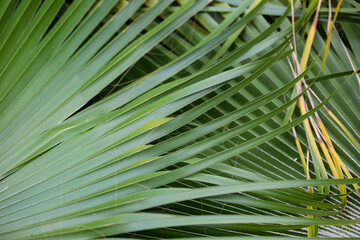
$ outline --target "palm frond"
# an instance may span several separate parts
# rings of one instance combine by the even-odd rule
[[[295,2],[293,15],[290,6],[281,1],[248,1],[228,0],[210,1],[80,0],[75,1],[5,0],[0,2],[0,233],[1,239],[207,239],[211,237],[222,239],[283,239],[306,236],[308,226],[309,236],[332,237],[359,237],[359,197],[356,192],[360,174],[359,97],[358,69],[360,61],[358,28],[359,6],[356,1],[348,0],[336,9],[324,1],[315,18],[318,1]],[[305,58],[302,71],[294,71],[291,65],[304,50]],[[337,15],[332,35],[327,32],[328,13]],[[297,106],[299,100],[303,107],[301,112]],[[305,131],[317,133],[306,137]],[[310,121],[303,129],[302,121]],[[311,22],[317,23],[310,31]],[[305,87],[298,88],[302,80]],[[295,40],[296,48],[290,46]]]

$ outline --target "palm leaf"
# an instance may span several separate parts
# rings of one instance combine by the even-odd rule
[[[324,2],[319,14],[318,31],[313,40],[307,68],[294,77],[287,59],[293,51],[289,46],[294,30],[298,52],[303,51],[309,23],[313,21],[317,3],[303,4],[296,2],[294,14],[296,22],[292,23],[290,7],[279,1],[178,1],[97,1],[93,0],[65,1],[10,0],[0,2],[0,147],[1,182],[0,193],[0,236],[4,239],[94,239],[98,238],[131,239],[171,238],[202,239],[213,237],[223,239],[272,238],[300,237],[306,235],[306,226],[320,226],[318,235],[324,237],[356,237],[359,228],[358,211],[358,197],[351,186],[358,184],[360,150],[358,146],[359,95],[357,77],[359,38],[356,33],[359,5],[354,1],[346,1],[338,12]],[[300,148],[307,149],[308,145],[301,123],[315,113],[319,114],[333,145],[332,155],[339,162],[348,179],[340,178],[324,163],[324,173],[330,179],[317,179],[314,155],[310,155],[308,173],[312,180],[307,180],[299,156],[291,129],[296,128]],[[288,108],[311,92],[316,95],[316,106],[301,114],[295,106],[291,122],[284,121]],[[330,47],[325,58],[322,50],[326,44],[326,23],[329,10],[338,15],[335,25],[340,35],[332,34]],[[292,94],[296,84],[303,78],[309,83],[299,95]],[[308,234],[317,234],[316,227],[311,227]],[[327,163],[329,159],[320,154],[320,161]],[[323,187],[331,192],[320,192]]]

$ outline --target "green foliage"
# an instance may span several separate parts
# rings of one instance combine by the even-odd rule
[[[323,1],[306,69],[298,75],[291,73],[293,33],[296,41],[296,53],[301,56],[316,9],[317,1],[296,1],[293,22],[291,7],[280,1],[221,0],[217,1],[199,0],[148,0],[73,0],[2,0],[0,7],[0,239],[208,239],[212,237],[220,239],[284,239],[307,236],[307,226],[314,226],[311,233],[323,237],[360,237],[359,198],[354,189],[360,181],[359,117],[360,113],[359,85],[357,71],[360,64],[359,4],[353,0],[343,1],[335,23],[338,34],[333,31],[328,53],[326,49],[328,13],[337,14],[336,9]],[[334,150],[350,174],[339,178],[326,163],[323,168],[329,179],[321,179],[313,155],[307,155],[308,144],[302,122],[316,112],[319,116],[331,138]],[[300,113],[297,102],[311,92],[317,96],[313,107],[308,103],[307,113]],[[293,90],[303,78],[308,84],[298,94]],[[294,132],[304,153],[300,155],[295,143]],[[305,172],[300,157],[309,162]],[[326,156],[321,152],[320,160],[328,163]],[[340,191],[342,185],[347,185],[347,192]],[[324,51],[328,54],[325,62]],[[340,123],[329,112],[338,118]]]

